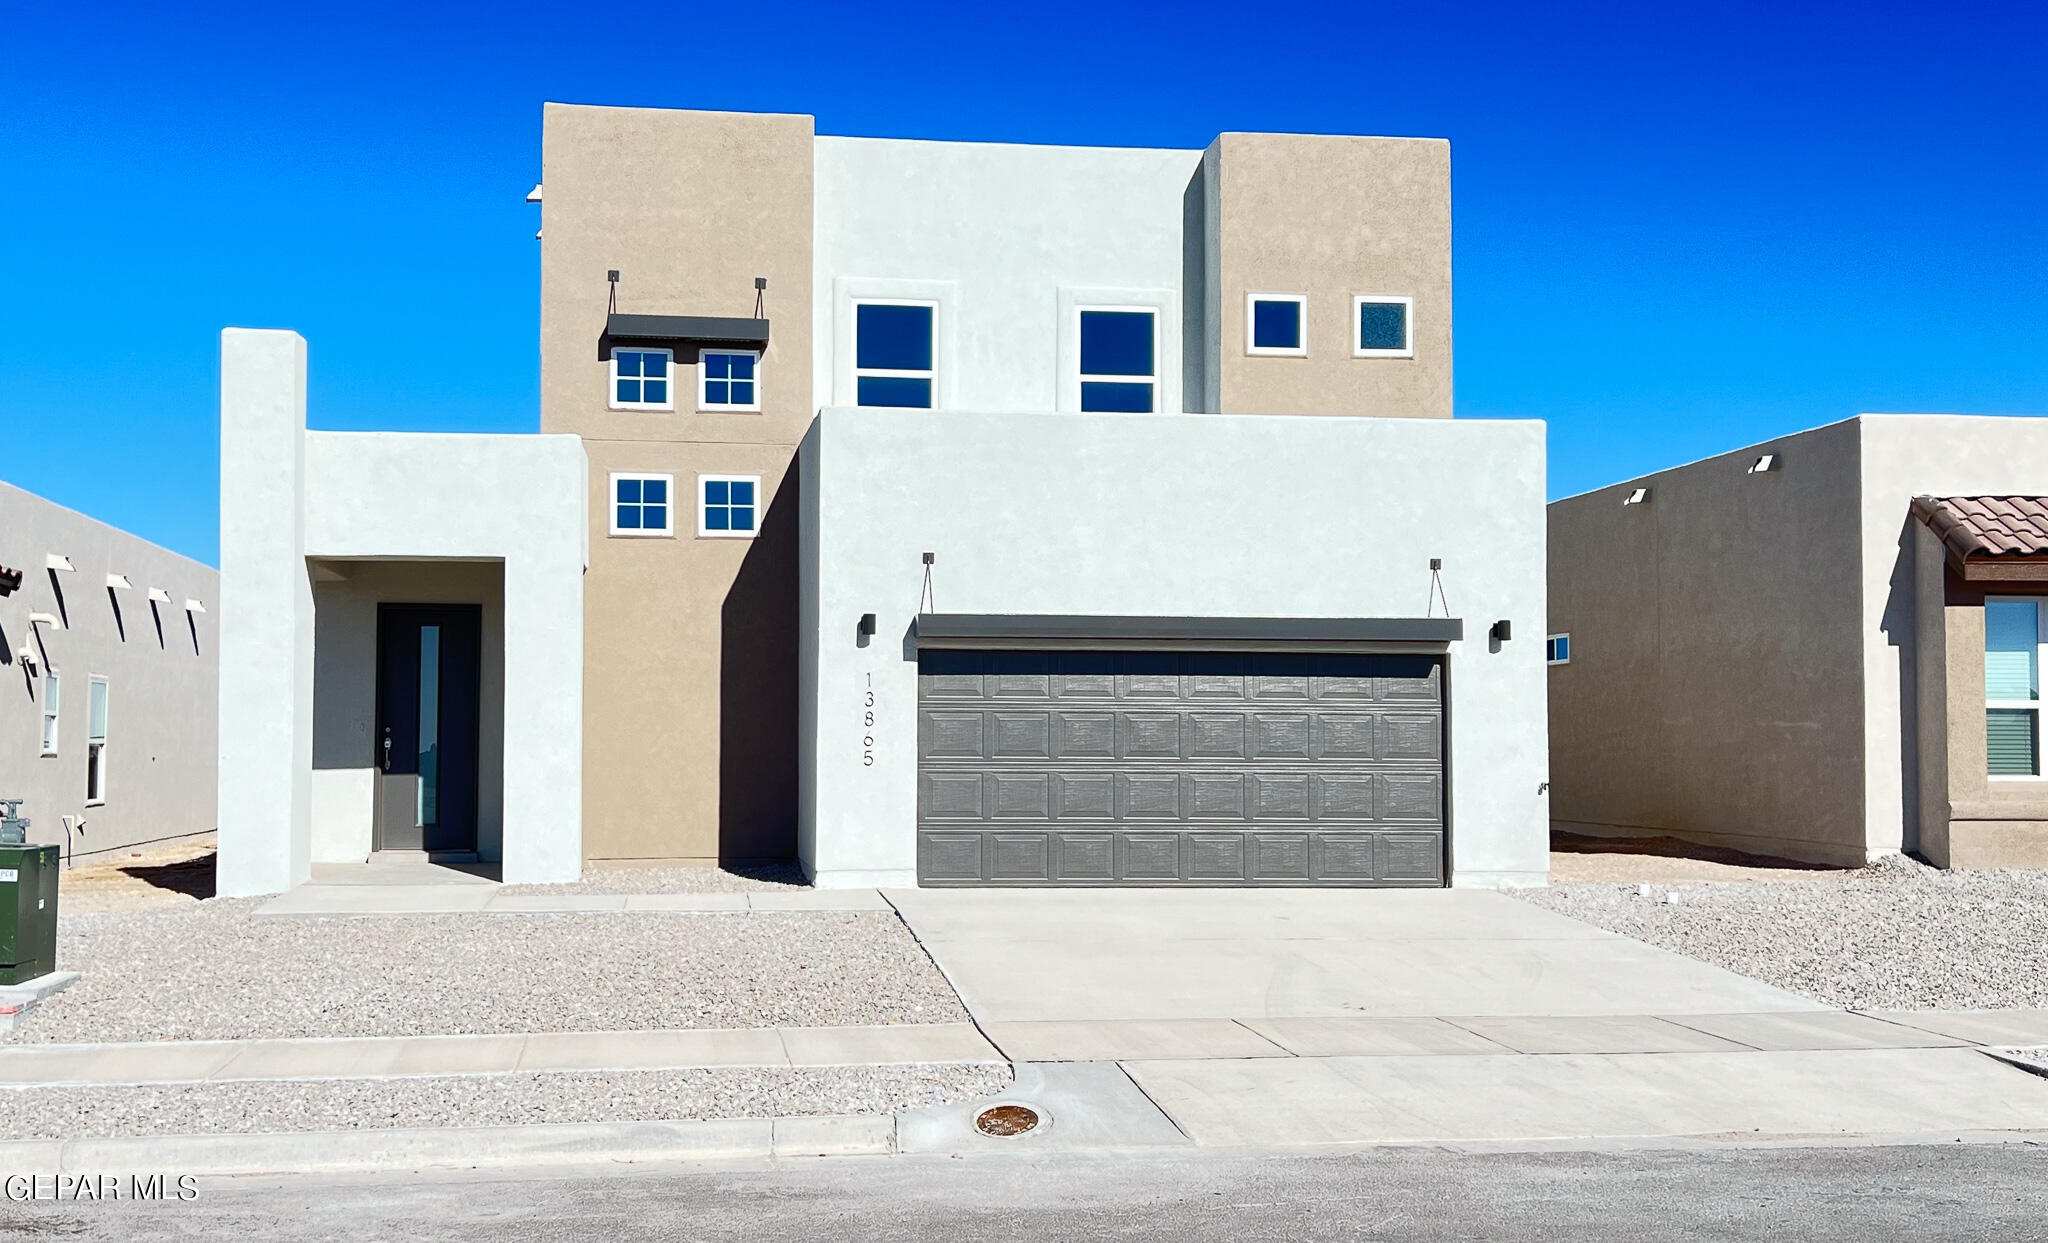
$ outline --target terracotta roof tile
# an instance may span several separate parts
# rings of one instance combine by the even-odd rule
[[[1921,496],[1914,498],[1910,511],[1931,529],[1957,557],[2048,556],[2048,496],[1983,496],[1943,497]]]

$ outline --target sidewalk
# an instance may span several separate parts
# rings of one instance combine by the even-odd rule
[[[438,914],[714,913],[893,912],[893,908],[873,889],[651,894],[553,894],[505,893],[495,882],[453,883],[325,883],[314,881],[281,894],[256,909],[257,917],[331,917]]]

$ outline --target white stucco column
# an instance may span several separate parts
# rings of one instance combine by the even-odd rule
[[[225,897],[281,892],[310,877],[313,603],[305,558],[304,501],[307,346],[295,331],[224,329],[221,359],[219,806],[218,892]]]
[[[504,608],[505,677],[504,702],[504,799],[501,876],[505,883],[568,883],[580,879],[582,866],[583,560],[580,545],[584,524],[564,524],[505,561]],[[572,442],[564,456],[572,452],[580,480],[582,453]]]

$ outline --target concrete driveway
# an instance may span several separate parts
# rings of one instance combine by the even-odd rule
[[[1847,1012],[1487,891],[894,890],[885,894],[941,967],[984,1032],[1014,1062],[1113,1062],[1197,1145],[1506,1141],[1730,1134],[1899,1135],[2048,1129],[2048,1082],[1988,1058],[1937,1022]]]

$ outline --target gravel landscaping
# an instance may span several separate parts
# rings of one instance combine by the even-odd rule
[[[6,1089],[0,1100],[0,1139],[77,1138],[146,1134],[269,1133],[295,1131],[669,1120],[890,1112],[990,1095],[1009,1085],[1011,1073],[1003,1066],[923,1066],[517,1074],[371,1080],[274,1081],[156,1086]]]
[[[1763,883],[1639,884],[1566,884],[1512,892],[1522,900],[1840,1007],[1852,1009],[1987,1009],[2048,1008],[2048,871],[1943,872],[1908,859],[1894,858],[1865,869]]]
[[[60,920],[59,962],[83,975],[75,985],[44,1002],[11,1041],[33,1043],[944,1023],[968,1019],[943,976],[894,913],[834,913],[430,915],[350,919],[251,918],[260,899],[215,899],[168,909],[66,916]]]

